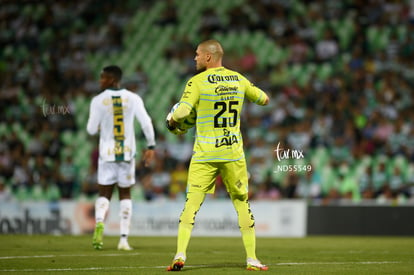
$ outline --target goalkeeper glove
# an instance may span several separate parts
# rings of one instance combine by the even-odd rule
[[[172,115],[173,114],[169,113],[166,119],[166,126],[168,130],[172,133],[176,135],[181,135],[187,133],[187,129],[181,129],[178,127],[170,125],[170,120],[172,119]]]

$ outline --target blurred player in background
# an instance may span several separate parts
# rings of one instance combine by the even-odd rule
[[[112,65],[104,68],[100,76],[100,86],[103,91],[92,99],[87,127],[88,134],[93,135],[99,132],[100,136],[99,145],[98,177],[99,195],[95,204],[95,218],[96,224],[93,239],[93,248],[102,249],[103,243],[104,221],[115,184],[118,186],[120,205],[120,233],[121,237],[118,246],[118,250],[132,250],[127,241],[132,213],[132,205],[130,191],[131,186],[135,183],[135,164],[136,146],[134,126],[134,117],[138,120],[146,138],[148,147],[143,156],[146,167],[153,160],[155,141],[153,124],[146,110],[142,100],[138,95],[126,89],[120,89],[120,83],[122,76],[122,70],[117,66]]]
[[[185,205],[179,221],[177,248],[176,254],[171,265],[166,268],[170,271],[177,271],[183,268],[186,257],[186,252],[195,220],[196,215],[205,199],[206,193],[214,193],[216,177],[221,174],[224,183],[229,194],[238,216],[238,221],[247,257],[247,269],[258,271],[267,270],[268,267],[260,263],[256,256],[256,247],[255,224],[248,200],[248,179],[242,137],[240,130],[240,115],[245,96],[248,100],[259,105],[266,105],[269,101],[267,94],[252,84],[243,76],[237,72],[227,69],[222,66],[223,49],[217,40],[208,40],[203,42],[197,47],[195,59],[197,71],[202,71],[188,81],[178,107],[167,119],[167,128],[175,134],[185,133],[178,127],[180,120],[188,116],[193,108],[197,111],[196,135],[194,150],[189,169],[189,175],[187,185],[187,196]]]

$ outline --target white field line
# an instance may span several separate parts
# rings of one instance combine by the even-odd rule
[[[74,255],[44,255],[24,256],[8,256],[0,257],[0,260],[17,259],[21,259],[40,258],[46,258],[65,257],[76,257],[91,256],[90,254],[86,255],[76,254],[72,254]],[[127,256],[125,255],[131,256],[138,255],[142,255],[142,253],[129,253],[127,254],[101,254],[98,256],[104,257],[108,256],[112,257],[117,256]]]
[[[165,269],[167,266],[145,266],[125,267],[119,266],[117,267],[99,267],[77,268],[64,268],[42,269],[0,269],[0,272],[54,272],[61,271],[59,272],[68,271],[94,271],[99,270],[103,271],[108,270],[115,270],[138,269]],[[351,264],[372,265],[376,265],[380,264],[384,265],[389,264],[400,264],[403,262],[395,261],[377,261],[379,262],[371,261],[367,261],[363,262],[321,262],[299,263],[295,262],[285,263],[280,263],[268,264],[268,266],[294,265],[347,265]],[[234,265],[225,265],[221,266],[213,265],[186,265],[187,268],[213,268],[229,266],[229,267]]]
[[[307,262],[301,263],[297,263],[293,262],[289,263],[278,263],[273,265],[338,265],[357,264],[365,265],[378,264],[399,264],[403,262],[397,261],[383,261],[379,262],[371,261],[364,261],[362,262],[319,262],[305,263]]]

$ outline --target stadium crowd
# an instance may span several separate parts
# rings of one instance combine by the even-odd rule
[[[230,49],[225,65],[243,73],[253,82],[271,95],[271,105],[261,110],[249,104],[242,125],[250,175],[251,199],[280,199],[305,198],[315,201],[329,202],[341,200],[355,201],[374,198],[377,202],[414,200],[414,107],[414,10],[409,1],[356,0],[340,1],[289,1],[249,0],[233,7],[227,12],[228,23],[223,22],[214,8],[205,9],[200,17],[199,39],[205,39],[233,31],[262,32],[277,45],[288,50],[286,58],[274,65],[259,66],[257,49]],[[91,198],[96,195],[96,175],[97,149],[92,150],[87,176],[82,177],[72,155],[62,140],[63,131],[80,132],[74,101],[80,96],[91,98],[99,91],[97,78],[86,58],[89,53],[111,54],[124,50],[124,31],[128,26],[128,21],[138,9],[148,9],[153,3],[142,1],[71,1],[5,1],[0,12],[0,79],[1,83],[0,106],[2,113],[0,125],[0,198],[45,199],[49,200]],[[132,194],[136,200],[184,199],[188,160],[192,152],[192,143],[182,136],[176,143],[168,143],[164,130],[156,129],[157,160],[151,168],[145,168],[137,161],[137,183]],[[176,35],[164,52],[164,59],[179,61],[181,68],[176,76],[184,83],[194,71],[194,42]],[[159,13],[157,24],[161,26],[178,24],[177,1],[168,1],[168,8]],[[146,101],[151,95],[151,87],[146,80],[148,72],[140,69],[135,75],[133,88]],[[309,70],[296,75],[289,67],[307,68],[309,64],[324,69],[329,64],[327,74],[322,70]],[[214,198],[224,198],[226,194],[219,179]],[[164,120],[167,114],[152,114],[153,120]],[[277,153],[283,151],[287,159],[279,161]],[[90,142],[95,145],[97,140],[91,137]],[[282,149],[276,152],[278,143]]]

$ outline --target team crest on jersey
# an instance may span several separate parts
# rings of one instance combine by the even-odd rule
[[[239,190],[242,186],[242,182],[240,180],[236,183],[236,186]]]
[[[187,91],[186,90],[183,94],[182,98],[188,98],[191,93],[192,92]]]

